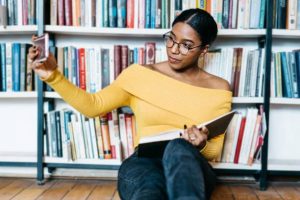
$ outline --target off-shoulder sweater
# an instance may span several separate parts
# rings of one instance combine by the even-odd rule
[[[52,73],[45,81],[48,84],[69,104],[83,114],[89,117],[93,117],[105,114],[116,108],[124,106],[129,106],[132,110],[134,114],[136,122],[136,137],[134,137],[134,146],[137,146],[141,136],[153,135],[165,131],[176,129],[182,129],[185,123],[188,126],[199,124],[212,119],[231,110],[232,92],[225,90],[200,87],[185,83],[153,70],[137,64],[133,64],[123,71],[114,82],[105,88],[95,93],[88,93],[72,84],[57,70]],[[224,134],[209,140],[201,152],[208,160],[212,160],[220,154],[223,146]]]

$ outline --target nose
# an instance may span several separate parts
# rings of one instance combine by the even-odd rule
[[[180,44],[174,42],[173,47],[172,45],[171,52],[174,54],[179,54],[180,53],[179,48],[180,50]]]

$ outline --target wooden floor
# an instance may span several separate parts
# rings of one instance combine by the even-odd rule
[[[120,199],[116,190],[116,181],[84,180],[76,180],[64,179],[48,180],[44,186],[37,185],[35,179],[0,178],[0,200],[6,200],[10,199],[17,200],[27,200],[40,199],[58,200],[62,199],[67,200],[77,200],[85,199],[90,200],[94,199],[105,200],[115,200]],[[233,199],[240,200],[258,200],[256,199],[265,200],[300,200],[300,186],[295,184],[272,184],[267,191],[260,191],[257,185],[253,184],[235,184],[223,183],[218,185],[211,199],[216,200],[229,200]]]

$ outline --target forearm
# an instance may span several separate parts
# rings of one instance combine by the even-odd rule
[[[93,117],[106,114],[117,107],[128,105],[129,101],[127,94],[120,89],[112,86],[110,86],[96,93],[92,94],[85,91],[77,87],[70,82],[56,69],[51,76],[44,81],[48,84],[69,104],[81,113],[89,117]]]

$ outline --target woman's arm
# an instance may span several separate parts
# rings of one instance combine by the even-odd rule
[[[68,103],[80,112],[85,115],[89,117],[93,117],[106,114],[108,112],[114,109],[122,106],[129,105],[130,97],[129,93],[128,93],[120,87],[115,84],[112,84],[104,89],[94,94],[87,93],[87,92],[77,87],[66,79],[57,69],[57,63],[55,58],[51,53],[48,57],[46,61],[42,62],[36,62],[35,60],[39,54],[39,51],[37,47],[34,46],[29,49],[28,59],[29,63],[29,67],[32,68],[39,77],[48,84]],[[35,37],[33,35],[33,40]]]
[[[115,84],[113,83],[102,90],[96,93],[91,94],[77,87],[68,80],[56,69],[47,79],[41,79],[48,84],[69,104],[77,110],[83,114],[89,117],[93,117],[105,114],[116,108],[123,106],[128,106],[130,102],[130,94]]]

